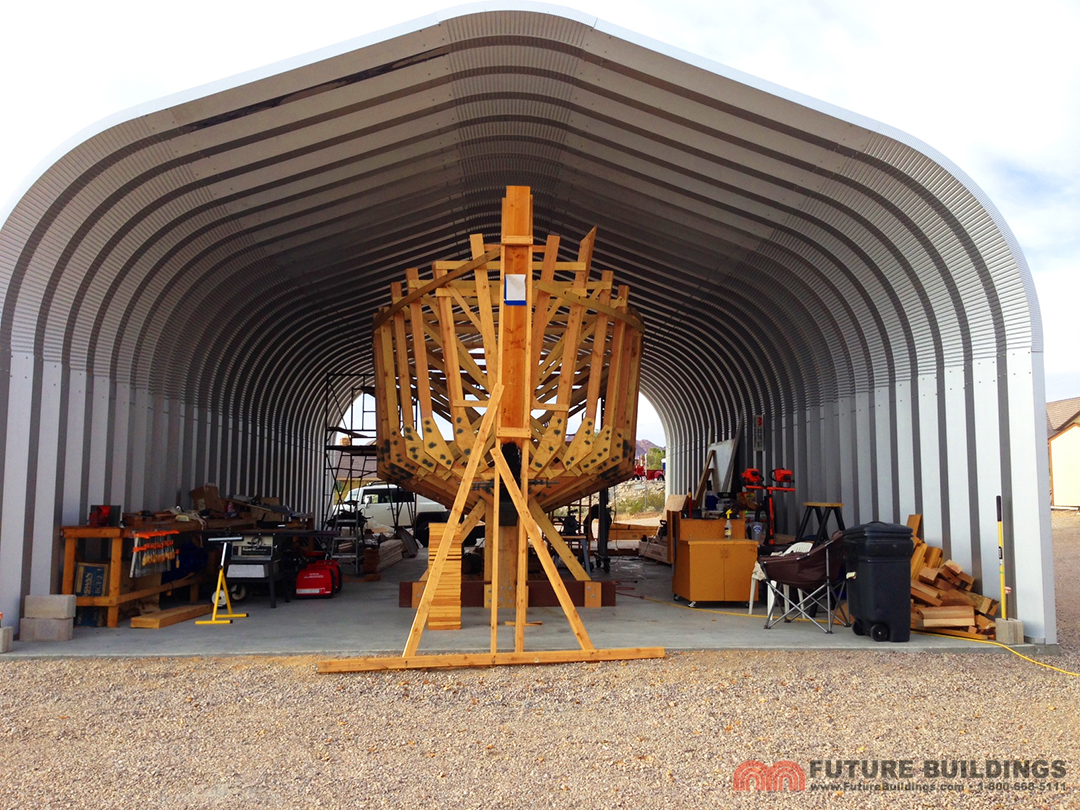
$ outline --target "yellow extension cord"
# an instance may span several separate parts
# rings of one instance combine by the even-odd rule
[[[1068,671],[1033,659],[1013,649],[1007,645],[996,641],[976,639],[964,639],[977,643],[998,646],[1027,661],[1037,665],[1069,676],[1080,677],[1080,673]],[[660,604],[684,609],[745,618],[761,618],[751,614],[722,611],[700,608],[692,608],[688,606],[644,596],[638,596],[638,598]],[[952,639],[959,637],[922,630],[913,630],[912,632]],[[626,596],[636,596],[636,595],[623,592]],[[807,621],[801,618],[794,621]]]

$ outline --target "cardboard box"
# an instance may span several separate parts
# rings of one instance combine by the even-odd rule
[[[108,580],[109,570],[109,563],[77,563],[73,589],[75,595],[82,596],[104,596]]]
[[[97,607],[77,607],[74,621],[74,626],[81,627],[102,627],[106,625],[107,614],[105,609]]]
[[[75,594],[79,596],[104,596],[108,581],[109,571],[109,563],[79,563],[76,567],[76,572],[73,589]],[[106,610],[98,607],[76,607],[74,625],[81,627],[100,627],[106,624]]]
[[[214,511],[224,513],[226,510],[226,503],[222,498],[216,484],[206,484],[190,491],[195,510],[200,512],[208,509]]]

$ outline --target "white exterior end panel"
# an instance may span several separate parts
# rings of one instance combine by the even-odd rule
[[[1025,637],[1039,643],[1055,644],[1057,640],[1055,613],[1055,591],[1048,487],[1049,477],[1048,449],[1045,419],[1045,386],[1041,354],[1014,350],[1007,355],[1009,420],[1003,440],[1009,442],[1011,461],[1011,494],[1006,496],[1005,549],[1007,567],[1011,555],[1016,580],[1012,584],[1017,612],[1015,617],[1023,620]]]

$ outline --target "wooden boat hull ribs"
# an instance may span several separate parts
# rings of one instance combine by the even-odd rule
[[[537,245],[532,232],[532,197],[528,187],[511,186],[504,199],[500,242],[489,245],[480,234],[470,237],[470,260],[436,261],[425,274],[413,267],[391,289],[391,303],[375,316],[374,333],[379,476],[450,506],[447,526],[434,528],[427,580],[402,659],[353,659],[320,663],[320,671],[351,671],[409,667],[464,666],[530,662],[524,643],[528,549],[534,550],[560,602],[581,649],[536,653],[535,662],[598,660],[663,656],[663,648],[595,649],[556,569],[549,545],[579,581],[589,577],[546,516],[551,510],[633,477],[643,323],[629,302],[629,287],[616,285],[611,270],[593,273],[592,260],[596,228],[582,239],[573,258],[560,257],[560,237],[552,235]],[[485,655],[423,656],[416,652],[424,628],[460,628],[460,588],[446,587],[460,558],[461,538],[482,519],[486,527],[485,576],[490,583],[491,651]],[[514,653],[498,651],[499,608],[514,609]]]

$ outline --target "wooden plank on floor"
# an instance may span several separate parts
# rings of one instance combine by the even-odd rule
[[[926,632],[936,634],[952,636],[980,641],[986,641],[987,637],[983,635],[964,630],[952,629],[937,627],[925,627]],[[923,628],[912,628],[915,629],[925,629]]]
[[[394,657],[333,659],[319,662],[316,669],[320,674],[353,672],[444,668],[485,667],[507,665],[527,665],[664,658],[665,652],[664,647],[640,647],[579,650],[485,653],[445,654]]]
[[[198,604],[182,606],[134,617],[131,620],[131,628],[158,629],[194,619],[212,613],[212,606],[208,604]]]
[[[974,608],[970,606],[917,607],[917,611],[923,617],[923,626],[928,629],[937,627],[964,628],[974,625]]]

